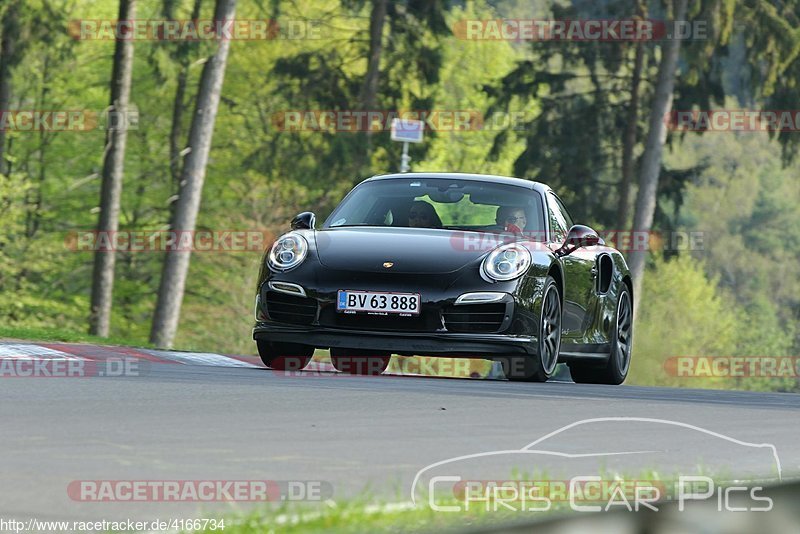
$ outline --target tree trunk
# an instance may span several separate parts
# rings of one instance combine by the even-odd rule
[[[368,64],[364,80],[359,95],[359,106],[362,111],[375,111],[377,103],[377,94],[380,75],[380,64],[383,48],[382,38],[387,12],[387,0],[373,0],[370,16]],[[360,171],[364,164],[368,160],[372,150],[372,132],[368,123],[365,135],[364,150],[357,159],[357,171]]]
[[[112,113],[123,114],[128,110],[130,94],[134,52],[133,41],[129,39],[118,39],[115,44],[111,86],[111,95],[103,163],[99,220],[97,228],[98,232],[116,232],[118,229],[127,132],[126,120],[114,120]],[[90,334],[106,337],[109,332],[115,264],[115,250],[100,251],[95,251],[90,316]],[[120,0],[119,20],[135,19],[136,0]]]
[[[11,97],[11,67],[16,63],[15,52],[15,45],[18,38],[19,31],[18,2],[14,1],[7,9],[2,20],[2,35],[0,39],[0,112],[8,111]],[[0,174],[7,175],[8,171],[5,160],[6,130],[0,127]]]
[[[623,135],[622,174],[619,189],[619,195],[617,211],[617,231],[622,231],[628,228],[630,188],[635,170],[635,157],[634,153],[637,140],[637,128],[639,108],[639,92],[644,60],[644,47],[642,41],[636,41],[635,46],[635,53],[631,84],[631,95],[627,112],[626,125]],[[646,18],[645,6],[640,1],[637,6],[637,16],[642,19]]]
[[[387,11],[387,0],[373,0],[370,18],[370,35],[368,65],[364,81],[359,97],[360,104],[362,109],[367,111],[374,110],[377,99],[377,94],[380,72],[380,62],[383,48],[382,37]]]
[[[177,80],[176,91],[173,106],[172,122],[170,133],[170,172],[175,188],[179,188],[180,183],[182,142],[181,141],[181,123],[184,112],[184,103],[188,74],[186,67],[181,67]]]
[[[675,74],[680,48],[680,39],[674,39],[662,45],[662,53],[649,121],[649,130],[644,152],[642,158],[641,173],[635,208],[633,230],[637,232],[650,232],[652,225],[656,203],[663,148],[667,133],[665,117],[671,108],[675,81]],[[641,293],[647,250],[639,250],[636,246],[629,256],[631,273],[633,278],[635,303],[641,302]],[[686,20],[687,0],[674,0],[672,20]]]
[[[220,39],[218,49],[205,65],[201,77],[196,106],[189,134],[189,153],[186,157],[182,173],[179,195],[170,227],[173,232],[194,232],[200,204],[203,184],[223,82],[225,69],[230,43],[228,39]],[[160,347],[171,348],[176,333],[190,260],[191,251],[175,250],[166,253],[150,337],[151,342]],[[232,20],[235,15],[236,0],[217,0],[215,11],[215,20]]]
[[[172,122],[170,133],[170,171],[176,191],[179,189],[182,158],[181,154],[184,144],[181,139],[182,135],[182,122],[186,105],[185,100],[189,67],[190,42],[183,41],[177,44],[177,52],[172,55],[179,64],[179,70],[173,106]],[[165,0],[164,9],[165,19],[173,19],[174,0]],[[195,0],[192,8],[191,20],[199,20],[202,0]]]
[[[42,217],[43,193],[46,176],[46,156],[51,139],[43,128],[38,133],[38,177],[38,182],[26,191],[26,238],[32,240],[38,231]],[[45,109],[50,89],[49,79],[50,73],[50,57],[46,55],[43,59],[42,72],[42,83],[39,95],[35,105],[35,109]]]

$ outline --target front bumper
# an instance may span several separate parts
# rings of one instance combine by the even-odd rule
[[[319,348],[346,348],[384,351],[402,355],[425,355],[481,358],[512,354],[535,354],[537,349],[538,316],[532,311],[539,308],[535,298],[543,281],[535,277],[488,285],[474,269],[450,275],[425,276],[397,273],[363,273],[310,269],[307,273],[293,272],[289,275],[270,275],[260,285],[256,301],[254,339],[277,342],[306,344]],[[421,297],[420,315],[412,317],[391,316],[387,317],[360,314],[344,314],[337,311],[337,294],[340,289],[419,293]],[[476,293],[492,293],[503,297],[489,303],[459,302],[459,297]],[[294,284],[302,288],[302,294],[286,295],[287,287],[274,287],[280,284]]]
[[[536,354],[537,343],[535,337],[497,334],[484,334],[440,333],[350,330],[315,326],[306,327],[283,325],[266,322],[257,322],[253,332],[253,339],[275,342],[298,343],[324,349],[339,348],[366,349],[403,355],[420,355],[481,358],[512,354]]]

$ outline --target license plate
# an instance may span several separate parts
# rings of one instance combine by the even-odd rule
[[[376,292],[362,291],[338,290],[337,311],[344,313],[362,313],[382,315],[388,314],[411,315],[418,315],[420,311],[420,295],[415,293]]]

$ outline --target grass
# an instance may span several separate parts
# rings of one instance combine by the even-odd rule
[[[121,336],[102,337],[67,329],[47,327],[7,326],[0,326],[0,340],[7,339],[22,340],[26,342],[50,342],[85,343],[98,345],[121,346],[156,349],[156,345],[139,338],[132,338]],[[173,350],[183,351],[211,352],[199,346],[178,344]],[[255,352],[255,345],[252,351]]]
[[[83,343],[90,343],[104,345],[121,345],[154,348],[152,344],[144,343],[139,339],[132,339],[114,336],[110,337],[101,337],[65,329],[42,327],[6,326],[0,326],[0,338],[16,339],[30,341],[62,342]]]
[[[248,512],[225,517],[225,534],[248,534],[280,532],[296,534],[322,532],[349,533],[372,532],[376,533],[405,531],[414,532],[458,532],[464,529],[525,521],[545,520],[580,513],[572,510],[567,499],[554,499],[550,508],[545,511],[540,504],[529,504],[528,510],[521,510],[523,504],[518,501],[514,506],[515,510],[506,509],[501,506],[488,506],[482,501],[468,511],[446,512],[433,510],[429,505],[426,498],[418,499],[416,508],[409,502],[388,503],[375,501],[366,495],[350,500],[327,501],[319,503],[284,503],[256,508]],[[678,479],[678,474],[665,477],[653,470],[646,470],[635,476],[625,476],[618,473],[600,472],[599,476],[605,481],[638,481],[643,485],[661,485],[667,497],[675,499],[674,489]],[[579,504],[605,506],[609,500],[613,500],[619,505],[608,507],[612,510],[626,510],[619,496],[610,499],[607,493],[602,500],[575,501]],[[521,475],[511,476],[508,480],[561,481],[541,474],[535,476]],[[464,499],[450,498],[436,500],[438,506],[464,506]],[[706,475],[713,479],[717,488],[724,487],[729,477]],[[634,491],[629,485],[625,497],[633,507]]]
[[[287,533],[312,533],[316,532],[351,533],[392,533],[400,531],[416,532],[438,530],[456,530],[501,522],[508,522],[520,519],[522,514],[508,511],[487,512],[481,509],[469,512],[449,513],[436,511],[426,505],[415,507],[407,506],[403,503],[378,503],[366,498],[344,501],[319,503],[315,506],[286,504],[275,507],[264,507],[255,509],[247,513],[225,519],[225,534],[249,534],[278,532]],[[539,517],[526,512],[523,517]]]

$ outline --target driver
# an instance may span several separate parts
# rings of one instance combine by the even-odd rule
[[[502,206],[497,209],[496,216],[496,222],[499,228],[505,231],[517,233],[522,233],[525,229],[527,225],[527,217],[524,209],[520,207],[506,206]]]
[[[433,206],[427,202],[419,200],[413,202],[409,210],[409,227],[436,228],[442,228],[442,222],[438,214]]]

